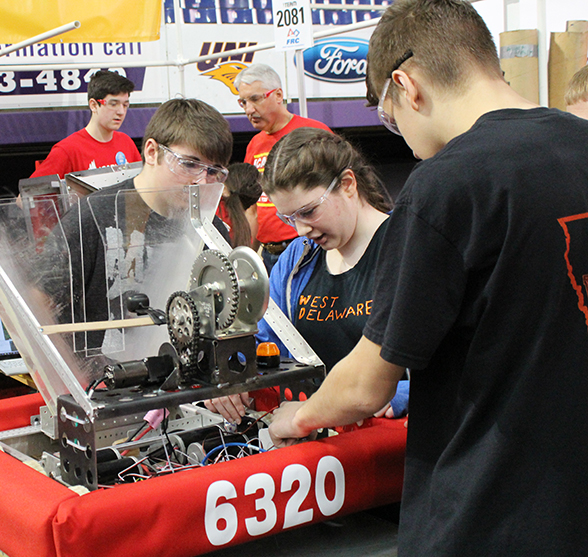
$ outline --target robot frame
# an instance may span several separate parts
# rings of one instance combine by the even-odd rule
[[[148,298],[140,293],[127,299],[128,310],[167,327],[169,341],[161,345],[158,355],[130,361],[108,363],[103,370],[103,375],[84,388],[72,373],[67,361],[52,342],[49,327],[43,327],[26,305],[8,274],[0,267],[0,305],[14,337],[24,342],[29,368],[37,370],[47,366],[55,370],[63,387],[45,386],[44,397],[48,403],[41,420],[42,434],[50,439],[31,441],[31,445],[45,447],[39,461],[51,475],[67,485],[81,485],[93,491],[105,483],[114,469],[120,471],[130,464],[121,454],[133,450],[153,452],[154,442],[167,451],[168,432],[176,432],[176,442],[199,435],[198,431],[209,428],[223,429],[222,419],[194,406],[196,401],[279,386],[282,399],[304,399],[316,389],[317,379],[324,377],[324,365],[269,296],[269,281],[263,262],[253,250],[243,247],[232,249],[201,210],[199,187],[190,186],[190,222],[207,248],[194,260],[187,290],[170,292],[164,312],[150,307]],[[281,358],[276,367],[270,367],[256,356],[257,323],[263,316],[294,358]],[[167,430],[158,436],[154,430],[140,439],[133,438],[132,432],[144,426],[146,413],[162,409],[168,410]],[[256,419],[256,428],[265,427],[263,420]],[[232,429],[224,434],[240,434]],[[97,388],[103,382],[107,389]],[[129,467],[135,468],[138,458]]]

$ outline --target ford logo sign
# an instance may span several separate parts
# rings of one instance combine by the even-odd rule
[[[369,41],[361,39],[330,38],[316,41],[314,46],[304,51],[304,70],[305,74],[318,80],[332,82],[357,82],[364,81],[366,77],[367,56]]]

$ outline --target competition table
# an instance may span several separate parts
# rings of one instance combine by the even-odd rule
[[[145,557],[193,557],[260,540],[264,537],[327,521],[332,522],[361,511],[399,501],[401,496],[406,438],[405,420],[369,419],[360,427],[347,428],[338,435],[244,458],[138,482],[80,494],[8,454],[0,452],[0,549],[10,557],[100,557],[106,556]],[[41,395],[33,394],[0,400],[0,431],[26,428],[44,403]]]

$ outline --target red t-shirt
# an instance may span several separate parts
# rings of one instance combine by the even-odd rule
[[[112,139],[108,142],[100,142],[93,138],[85,129],[81,129],[55,144],[47,157],[30,177],[45,176],[57,174],[63,179],[66,174],[105,166],[116,165],[141,161],[141,156],[133,140],[124,133],[115,131]]]
[[[284,136],[296,128],[305,127],[318,128],[331,131],[327,125],[315,120],[294,115],[289,123],[282,129],[272,134],[261,131],[252,138],[247,148],[244,162],[252,164],[261,172],[263,172],[268,155],[272,147]],[[298,237],[296,229],[282,222],[276,215],[276,208],[263,192],[257,204],[259,228],[257,238],[261,243],[280,242]]]

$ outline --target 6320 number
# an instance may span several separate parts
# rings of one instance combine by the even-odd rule
[[[237,510],[234,504],[229,502],[238,496],[235,486],[227,480],[212,482],[207,491],[205,510],[205,529],[208,539],[213,546],[220,546],[229,543],[236,535],[239,523]],[[315,476],[314,495],[320,513],[325,517],[332,516],[342,508],[345,500],[345,474],[341,462],[333,456],[323,456],[318,463]],[[291,491],[294,485],[298,484],[289,499],[284,509],[283,530],[313,521],[314,508],[300,510],[312,487],[312,476],[308,468],[300,464],[289,464],[282,472],[280,491],[284,493]],[[255,500],[255,511],[264,511],[264,517],[260,520],[256,517],[246,517],[244,521],[247,532],[250,536],[258,536],[268,533],[276,526],[278,519],[278,509],[274,501],[276,487],[273,477],[265,472],[250,475],[245,482],[243,495],[247,496],[261,493]],[[329,475],[334,477],[334,492],[331,499],[327,493],[326,482]],[[227,501],[219,503],[222,498]]]

